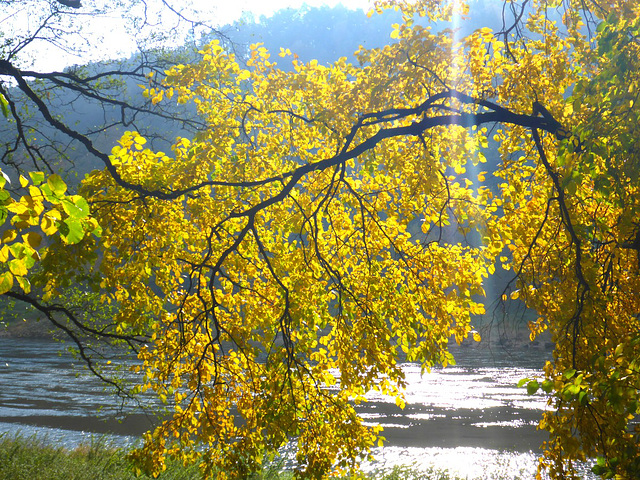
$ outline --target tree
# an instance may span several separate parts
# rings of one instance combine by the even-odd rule
[[[220,32],[204,24],[205,15],[186,7],[178,11],[167,1],[124,0],[107,5],[51,0],[24,1],[0,0],[5,16],[0,26],[3,44],[0,50],[0,104],[5,119],[0,129],[0,158],[3,165],[2,200],[5,206],[2,217],[2,290],[11,289],[14,284],[21,287],[3,297],[13,297],[35,307],[71,340],[91,370],[126,394],[114,380],[100,370],[98,360],[105,355],[95,344],[124,342],[135,350],[145,337],[118,336],[113,325],[90,312],[104,312],[102,306],[86,306],[89,285],[77,277],[52,304],[39,303],[44,292],[25,275],[41,259],[36,250],[50,245],[49,237],[56,234],[70,245],[78,242],[86,232],[101,232],[96,222],[88,218],[89,206],[77,193],[78,180],[95,168],[110,166],[108,152],[125,131],[132,128],[146,136],[155,148],[169,148],[173,139],[165,133],[190,135],[205,126],[186,109],[155,103],[139,94],[141,85],[153,88],[160,85],[165,70],[175,63],[192,58],[190,46],[205,30],[210,36]],[[103,31],[110,26],[122,28],[119,48],[104,49]],[[182,49],[173,51],[163,47],[169,40],[180,43]],[[162,31],[157,29],[159,17],[169,26]],[[124,12],[125,16],[117,24],[111,20]],[[73,65],[79,58],[88,63],[81,66]],[[116,57],[103,60],[107,53]],[[85,295],[77,295],[78,287]]]
[[[434,33],[427,23],[465,13],[466,6],[424,2],[387,2],[377,8],[399,7],[404,19],[390,33],[395,42],[379,49],[359,49],[355,66],[342,59],[329,66],[301,62],[285,48],[279,56],[294,67],[284,71],[259,44],[244,67],[217,41],[201,48],[199,60],[174,67],[144,94],[154,104],[193,105],[203,128],[190,138],[178,137],[169,154],[150,148],[138,131],[127,131],[109,155],[93,152],[107,167],[84,178],[78,195],[67,196],[59,177],[35,173],[20,180],[29,193],[17,198],[4,194],[9,222],[2,289],[6,296],[27,301],[48,315],[65,313],[67,323],[130,345],[139,354],[140,392],[152,392],[169,406],[173,414],[145,438],[145,444],[134,455],[141,467],[158,473],[168,457],[202,465],[203,474],[244,478],[288,442],[295,442],[298,475],[318,478],[336,469],[353,470],[379,438],[380,429],[365,427],[352,408],[372,389],[393,395],[402,407],[404,378],[399,362],[406,359],[428,367],[453,361],[446,344],[479,336],[472,328],[472,316],[483,314],[483,284],[499,260],[514,276],[504,296],[524,301],[540,315],[530,326],[532,338],[548,328],[557,347],[543,379],[528,381],[527,390],[549,392],[552,409],[539,424],[551,433],[540,466],[556,478],[572,478],[576,461],[598,455],[597,474],[637,477],[640,435],[634,422],[640,412],[640,284],[640,232],[637,142],[640,5],[629,0],[585,7],[582,2],[521,4],[500,33],[481,27],[460,41],[450,29]],[[55,303],[65,286],[79,282],[100,293],[102,301],[118,308],[110,324],[85,324]],[[490,136],[500,145],[502,160],[494,172],[481,171]],[[23,287],[28,269],[40,296],[36,299]],[[465,241],[446,242],[443,234],[455,227]],[[495,192],[485,185],[490,174],[502,180]],[[48,236],[46,247],[38,246],[39,231]],[[408,233],[420,224],[421,234]]]

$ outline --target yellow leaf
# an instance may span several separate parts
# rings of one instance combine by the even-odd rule
[[[2,237],[2,242],[6,244],[14,240],[17,236],[17,232],[12,229],[10,229],[3,232]]]
[[[18,276],[25,276],[28,272],[24,258],[14,259],[8,262],[9,269],[13,275]]]
[[[9,291],[13,286],[13,275],[9,272],[5,272],[1,274],[0,275],[0,294],[3,294]]]
[[[29,281],[26,277],[18,276],[15,277],[19,285],[26,294],[30,293],[31,289],[31,285]]]

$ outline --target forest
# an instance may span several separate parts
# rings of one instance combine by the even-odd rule
[[[483,342],[483,325],[514,315],[525,321],[531,342],[543,337],[553,343],[553,358],[544,366],[544,377],[520,382],[530,395],[542,390],[549,400],[538,427],[548,432],[538,470],[539,477],[576,478],[576,465],[592,458],[593,473],[604,478],[640,477],[640,165],[639,153],[640,3],[630,0],[597,2],[537,0],[495,2],[379,0],[369,14],[337,8],[317,17],[287,9],[268,20],[246,17],[227,28],[207,24],[198,13],[165,1],[121,0],[110,7],[65,0],[38,0],[35,30],[3,22],[0,73],[1,205],[0,294],[13,309],[29,307],[65,336],[89,370],[125,400],[154,395],[171,412],[131,455],[140,471],[157,475],[170,460],[198,466],[203,478],[247,478],[289,443],[295,446],[295,475],[303,479],[355,473],[385,433],[361,419],[355,408],[371,390],[390,396],[403,408],[407,383],[401,363],[414,362],[424,371],[455,362],[450,345]],[[136,54],[41,71],[31,48],[39,42],[81,58],[92,36],[87,22],[111,9],[128,11],[123,26],[138,33]],[[136,384],[124,383],[108,365],[123,354],[136,355]],[[15,20],[35,2],[0,2]]]

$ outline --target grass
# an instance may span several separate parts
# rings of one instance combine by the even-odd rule
[[[122,450],[110,448],[105,443],[98,440],[73,450],[66,449],[49,445],[46,440],[28,437],[0,435],[0,479],[15,480],[137,480],[152,478],[145,476],[136,477],[133,472],[132,465]],[[173,464],[157,479],[164,480],[191,480],[198,477],[198,467],[188,468]]]
[[[52,446],[44,439],[33,437],[12,436],[0,434],[0,479],[17,480],[143,480],[152,478],[144,475],[134,476],[132,463],[127,459],[126,451],[111,448],[104,441],[94,440],[88,445],[81,446],[73,450]],[[441,470],[433,469],[420,470],[409,466],[395,466],[393,469],[362,474],[357,480],[466,480]],[[167,470],[158,477],[159,480],[192,480],[199,479],[199,471],[197,466],[187,468],[180,465],[173,464],[168,466]],[[255,477],[254,480],[293,480],[292,472],[283,471],[281,465],[274,464]]]
[[[429,468],[425,470],[418,469],[413,467],[403,466],[394,466],[392,470],[383,472],[375,471],[364,477],[365,479],[400,480],[467,480],[457,476],[454,476],[447,471],[433,468]]]

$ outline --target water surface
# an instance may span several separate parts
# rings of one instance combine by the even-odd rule
[[[406,406],[403,411],[395,405],[394,399],[371,393],[367,401],[357,409],[369,424],[384,425],[385,446],[375,451],[376,463],[367,465],[368,470],[398,464],[454,470],[464,476],[489,478],[500,471],[511,472],[506,478],[532,478],[539,448],[546,434],[536,429],[537,422],[546,405],[546,398],[542,395],[528,396],[525,390],[516,386],[519,379],[540,376],[542,366],[551,353],[543,350],[526,350],[511,352],[499,349],[454,348],[457,365],[435,369],[421,376],[419,367],[414,364],[403,364],[409,386],[406,392]],[[61,351],[61,343],[43,340],[5,338],[0,340],[0,432],[20,432],[24,435],[40,434],[57,443],[70,447],[91,441],[92,436],[108,434],[108,439],[117,445],[127,446],[135,443],[141,434],[152,426],[154,419],[129,405],[123,406],[99,380],[87,374],[80,361]]]

